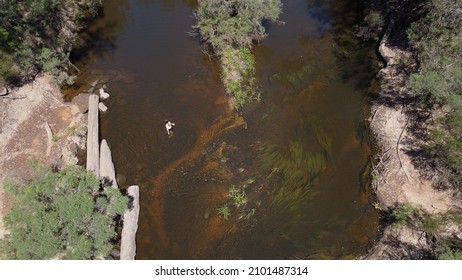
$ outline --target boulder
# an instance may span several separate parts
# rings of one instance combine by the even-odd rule
[[[106,140],[104,139],[103,139],[100,146],[100,168],[99,166],[100,173],[100,177],[102,180],[106,178],[110,181],[112,181],[112,187],[114,188],[118,188],[115,172],[115,168],[113,163],[112,158],[111,152]]]
[[[121,241],[120,260],[134,260],[136,253],[136,234],[138,227],[138,221],[140,208],[139,201],[139,186],[130,186],[127,190],[127,195],[132,196],[133,200],[128,210],[124,213],[123,220],[123,225]]]
[[[114,258],[120,258],[120,250],[116,249],[113,249],[110,253],[110,255]]]
[[[98,106],[99,110],[104,113],[105,112],[108,110],[107,106],[105,106],[101,101]]]
[[[100,88],[99,93],[101,102],[102,101],[107,99],[111,96],[106,92],[105,92],[103,88]]]
[[[86,94],[82,93],[72,99],[72,104],[78,107],[79,110],[82,114],[87,112],[88,111],[89,103],[89,94]]]

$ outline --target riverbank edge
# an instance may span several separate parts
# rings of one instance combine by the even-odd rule
[[[393,223],[393,212],[403,206],[410,206],[420,210],[414,214],[420,215],[427,214],[433,216],[444,214],[450,211],[460,209],[462,205],[460,194],[452,190],[438,190],[434,188],[434,179],[425,175],[425,169],[416,165],[414,154],[425,145],[424,139],[420,137],[414,130],[423,110],[420,106],[416,106],[415,99],[408,87],[409,73],[403,69],[417,69],[415,58],[414,54],[400,42],[397,34],[406,30],[398,30],[405,27],[393,23],[400,20],[391,13],[387,28],[379,44],[378,51],[385,64],[376,76],[380,85],[379,96],[372,104],[369,119],[369,127],[376,145],[376,152],[374,165],[372,169],[372,185],[377,197],[375,207],[381,211],[385,224],[379,237],[370,250],[359,259],[426,259],[435,257],[435,246],[432,236],[414,224],[410,223],[399,225]],[[450,223],[439,229],[437,235],[446,237],[453,236],[462,240],[462,230],[459,225]],[[408,64],[403,66],[403,62]]]
[[[70,103],[64,103],[62,92],[50,75],[44,74],[39,76],[32,82],[11,90],[8,96],[0,98],[1,117],[0,154],[0,239],[6,233],[3,224],[3,217],[9,209],[11,201],[4,191],[3,186],[6,180],[24,180],[30,176],[30,160],[36,160],[48,165],[76,165],[78,161],[78,151],[85,149],[86,137],[86,119],[87,101],[82,97]]]

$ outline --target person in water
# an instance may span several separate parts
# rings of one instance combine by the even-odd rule
[[[165,126],[168,136],[171,136],[173,133],[173,126],[175,126],[175,124],[167,120],[165,120]]]

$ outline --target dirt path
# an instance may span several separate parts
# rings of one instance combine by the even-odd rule
[[[79,102],[73,103],[63,103],[61,92],[50,76],[46,75],[34,79],[35,81],[13,90],[8,96],[0,97],[0,239],[4,236],[3,216],[9,208],[9,201],[4,191],[3,186],[5,179],[26,179],[30,172],[29,161],[37,160],[46,164],[54,164],[58,163],[73,164],[77,163],[76,153],[78,148],[84,148],[86,131],[85,99],[81,98]],[[47,125],[52,131],[47,131]]]

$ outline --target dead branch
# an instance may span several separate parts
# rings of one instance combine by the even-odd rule
[[[381,107],[378,107],[373,114],[373,115],[369,123],[369,127],[371,127],[372,124],[376,115],[380,108]]]
[[[399,149],[400,140],[401,140],[403,134],[407,127],[409,123],[409,119],[408,117],[405,125],[403,129],[400,134],[400,135],[396,144],[396,153],[397,153],[400,164],[400,166],[404,173],[408,181],[411,182],[408,175],[405,170],[403,166],[403,164],[400,156]]]
[[[0,96],[2,98],[10,99],[14,100],[19,99],[26,99],[26,96],[21,96],[15,97],[7,95],[3,96]]]
[[[79,73],[81,72],[79,68],[74,65],[69,59],[67,56],[66,59],[67,63],[71,66]]]

